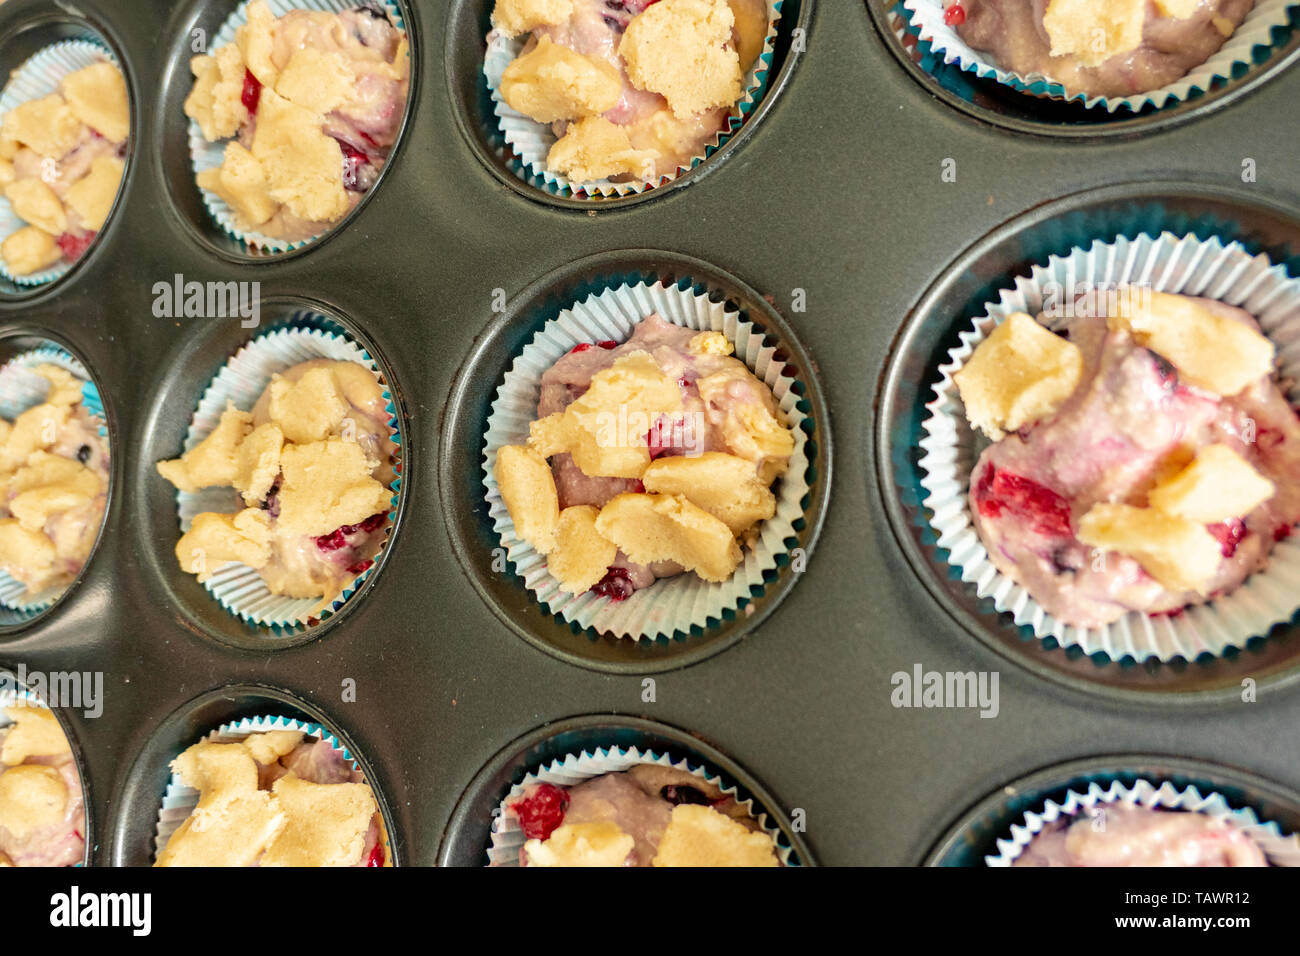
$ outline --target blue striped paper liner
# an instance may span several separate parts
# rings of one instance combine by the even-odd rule
[[[82,391],[82,405],[97,427],[98,434],[107,442],[108,434],[102,402],[97,388],[83,364],[64,349],[52,346],[43,346],[18,354],[0,366],[0,417],[12,420],[24,411],[43,402],[49,390],[48,381],[34,374],[18,378],[13,374],[16,369],[30,369],[43,364],[52,364],[83,380]],[[48,608],[66,592],[68,585],[48,589],[35,595],[28,595],[26,586],[0,569],[0,604],[33,617]]]
[[[382,381],[381,369],[367,351],[341,332],[301,326],[271,330],[253,339],[229,360],[205,390],[186,436],[182,451],[189,451],[215,428],[229,398],[243,411],[250,411],[273,375],[310,359],[321,358],[358,362]],[[301,631],[312,617],[323,620],[338,612],[378,567],[382,546],[373,566],[360,574],[324,609],[319,600],[274,596],[256,570],[238,562],[226,563],[202,584],[228,612],[251,625],[270,628],[277,636]],[[232,513],[244,507],[233,487],[176,493],[180,531],[187,532],[195,515],[207,511]],[[382,384],[390,417],[390,438],[396,446],[393,465],[400,466],[403,441],[390,384]],[[391,536],[403,480],[400,472],[389,486],[393,493],[386,531]],[[304,310],[287,321],[294,323],[334,324],[324,317]]]
[[[968,495],[970,474],[984,445],[968,422],[953,377],[991,330],[1013,312],[1042,313],[1044,285],[1067,290],[1079,284],[1133,284],[1159,291],[1211,298],[1245,309],[1259,320],[1262,331],[1276,344],[1282,384],[1292,405],[1300,408],[1300,282],[1262,253],[1253,256],[1240,243],[1165,232],[1155,237],[1144,232],[1112,242],[1097,241],[1033,267],[1029,275],[1015,277],[1014,288],[1000,290],[998,302],[988,302],[941,367],[939,380],[932,384],[919,444],[925,517],[936,536],[940,557],[999,612],[1009,613],[1040,640],[1118,660],[1194,660],[1202,654],[1219,656],[1267,634],[1274,625],[1292,620],[1300,606],[1300,541],[1295,537],[1275,543],[1266,569],[1249,576],[1236,590],[1176,615],[1149,615],[1133,612],[1102,628],[1082,628],[1060,622],[1047,613],[1026,590],[996,569],[973,526]]]
[[[1123,109],[1138,112],[1148,107],[1161,108],[1193,98],[1246,71],[1256,64],[1258,49],[1272,49],[1286,33],[1290,20],[1290,10],[1300,5],[1290,0],[1257,0],[1251,12],[1219,51],[1173,84],[1129,97],[1111,98],[1070,91],[1062,84],[1041,73],[1020,74],[997,67],[961,40],[955,27],[944,23],[943,0],[904,0],[894,9],[905,19],[907,32],[913,33],[925,47],[917,50],[939,57],[943,62],[984,79],[991,79],[1024,93],[1082,102],[1085,107],[1105,110],[1113,114]]]
[[[214,193],[199,187],[203,202],[214,220],[229,236],[247,247],[254,246],[266,252],[281,253],[301,248],[314,242],[338,226],[337,222],[318,235],[292,242],[264,235],[254,230],[243,230],[238,226],[234,212],[225,201]],[[188,139],[193,171],[196,177],[201,171],[222,166],[226,146],[232,139],[208,142],[196,120],[188,119]],[[295,9],[335,13],[364,5],[354,0],[265,0],[276,19]],[[235,9],[212,39],[208,52],[214,52],[221,47],[234,42],[236,30],[247,22],[247,8],[250,0],[246,0]],[[398,6],[393,0],[380,0],[395,26],[404,31],[405,25]]]
[[[1191,784],[1180,790],[1168,781],[1154,782],[1140,778],[1131,787],[1115,779],[1104,787],[1098,782],[1091,782],[1086,791],[1069,790],[1064,801],[1046,800],[1040,810],[1026,812],[1022,823],[1010,825],[1010,838],[997,838],[998,853],[985,856],[985,864],[990,867],[1010,867],[1037,835],[1054,822],[1083,814],[1101,806],[1119,803],[1145,807],[1199,813],[1224,820],[1247,834],[1263,850],[1271,865],[1285,867],[1300,866],[1300,836],[1285,834],[1275,822],[1261,822],[1252,808],[1233,809],[1224,796],[1212,790],[1202,790]]]
[[[7,671],[0,670],[0,729],[11,724],[3,710],[16,705],[49,709],[47,703],[38,695],[25,688],[19,686],[15,677]],[[81,781],[83,805],[83,833],[86,829],[84,821],[85,785],[81,778],[80,767],[78,766],[77,780]],[[85,865],[84,860],[72,865],[81,868]]]
[[[753,798],[740,800],[737,786],[684,759],[673,761],[669,755],[646,749],[612,746],[568,755],[531,770],[501,801],[493,814],[490,845],[487,850],[487,865],[499,867],[518,867],[521,850],[526,838],[517,820],[507,813],[507,805],[521,798],[526,788],[539,782],[567,788],[605,774],[625,771],[636,765],[652,764],[685,771],[717,788],[744,808],[762,831],[772,838],[780,865],[787,867],[801,867],[802,863],[780,829],[769,817],[768,809],[757,804]]]
[[[504,70],[520,54],[527,40],[526,36],[508,38],[493,32],[488,38],[483,71],[503,142],[497,151],[505,157],[512,172],[523,181],[554,195],[589,199],[634,195],[668,183],[705,161],[724,145],[744,123],[765,92],[775,54],[775,42],[784,0],[767,0],[769,12],[768,30],[761,51],[742,82],[742,97],[731,109],[724,127],[702,153],[691,158],[689,165],[679,167],[675,173],[650,180],[617,183],[606,180],[589,183],[574,183],[565,177],[546,168],[546,158],[556,139],[549,124],[543,124],[511,108],[500,95],[498,87]]]
[[[254,733],[282,730],[296,731],[325,741],[338,751],[355,770],[360,771],[357,761],[336,736],[321,724],[280,716],[261,716],[225,723],[202,739],[215,742],[235,742]],[[179,775],[172,773],[165,789],[155,830],[154,849],[155,858],[160,854],[173,833],[190,814],[199,800],[199,791],[184,784]],[[392,866],[391,842],[380,812],[381,841],[385,851],[385,866]],[[364,780],[379,805],[379,796],[370,780]]]
[[[0,116],[22,104],[57,92],[64,77],[78,70],[99,62],[118,63],[107,45],[87,40],[65,40],[47,47],[34,54],[15,70],[0,95]],[[13,275],[0,258],[0,275],[21,286],[34,287],[51,282],[67,273],[73,264],[64,259],[43,270],[24,276]],[[0,193],[0,242],[28,224],[13,211],[9,200]]]
[[[493,401],[484,438],[483,483],[493,528],[517,574],[545,609],[565,621],[601,632],[644,641],[705,628],[746,606],[751,599],[765,592],[765,574],[775,571],[797,538],[795,524],[803,518],[807,493],[809,415],[801,405],[801,387],[787,372],[788,364],[772,358],[778,349],[765,334],[730,304],[712,301],[706,289],[641,282],[607,289],[565,309],[543,327],[515,359]],[[778,481],[776,515],[761,523],[757,541],[743,548],[743,560],[728,581],[712,584],[689,572],[659,581],[620,602],[588,592],[576,595],[565,593],[547,569],[546,557],[517,535],[494,475],[497,451],[504,445],[526,443],[537,409],[542,374],[579,342],[628,341],[636,325],[654,312],[672,324],[700,331],[720,331],[735,348],[734,355],[768,386],[796,443],[787,470]]]

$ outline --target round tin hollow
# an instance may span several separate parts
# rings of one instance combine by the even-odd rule
[[[1234,808],[1251,807],[1262,821],[1276,821],[1286,832],[1300,832],[1300,794],[1250,773],[1204,761],[1176,757],[1128,754],[1085,758],[1044,768],[1001,787],[970,808],[947,830],[921,862],[926,866],[957,867],[984,866],[984,856],[997,854],[996,840],[1008,836],[1012,824],[1021,822],[1026,811],[1039,810],[1048,799],[1060,801],[1071,788],[1082,792],[1093,781],[1103,785],[1116,778],[1129,785],[1138,778],[1146,778],[1156,785],[1167,780],[1181,790],[1189,785],[1223,794]]]
[[[804,838],[795,831],[780,803],[739,764],[712,746],[688,732],[644,718],[597,714],[565,718],[532,731],[507,745],[482,768],[463,793],[454,810],[438,852],[438,866],[486,866],[493,814],[512,786],[522,780],[532,769],[569,754],[608,746],[635,747],[668,754],[674,760],[684,759],[721,777],[726,784],[737,786],[738,800],[753,799],[756,811],[766,811],[802,866],[816,865]]]
[[[725,649],[761,624],[799,579],[789,564],[779,568],[764,594],[703,632],[653,640],[631,640],[579,630],[547,613],[511,570],[494,570],[500,543],[489,521],[481,474],[483,439],[490,407],[504,373],[538,328],[571,304],[608,287],[640,281],[690,282],[740,309],[773,340],[807,390],[802,397],[816,430],[809,436],[810,490],[796,546],[810,556],[820,531],[829,497],[832,447],[827,411],[813,364],[787,324],[763,297],[739,280],[704,262],[677,254],[647,250],[630,250],[598,254],[561,268],[523,289],[492,322],[467,359],[447,401],[439,471],[444,513],[457,555],[475,589],[504,623],[532,645],[570,663],[612,673],[650,673],[685,666]]]
[[[1214,658],[1143,665],[1054,648],[992,609],[991,601],[977,598],[974,586],[960,580],[937,551],[918,493],[919,424],[938,368],[969,317],[1034,264],[1074,246],[1144,231],[1202,232],[1240,241],[1252,252],[1263,252],[1295,274],[1300,246],[1300,212],[1237,190],[1187,184],[1139,183],[1088,191],[1038,207],[999,227],[959,255],[915,305],[894,342],[892,357],[879,386],[875,453],[879,487],[894,535],[927,589],[949,615],[985,645],[1043,677],[1117,698],[1198,703],[1226,701],[1238,695],[1243,677],[1271,687],[1292,682],[1300,675],[1300,650],[1294,621],[1250,642],[1245,651]]]

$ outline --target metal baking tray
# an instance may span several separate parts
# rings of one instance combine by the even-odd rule
[[[483,864],[489,809],[536,755],[632,735],[724,770],[786,821],[804,859],[824,865],[910,865],[951,860],[952,829],[981,797],[1053,764],[1143,753],[1146,767],[1194,768],[1201,779],[1247,780],[1241,798],[1262,800],[1293,824],[1300,778],[1300,739],[1278,731],[1300,718],[1295,624],[1232,659],[1152,671],[1045,650],[987,612],[932,562],[901,476],[920,387],[972,301],[1081,234],[1134,220],[1213,228],[1300,268],[1300,174],[1294,159],[1300,102],[1297,41],[1287,41],[1263,67],[1183,107],[1110,123],[994,89],[964,100],[918,68],[891,30],[887,1],[787,0],[769,90],[751,118],[707,164],[639,198],[594,203],[548,196],[519,181],[496,150],[480,66],[490,0],[401,0],[415,67],[404,133],[377,188],[329,238],[282,257],[249,256],[208,221],[189,169],[182,109],[194,30],[215,31],[236,0],[7,0],[0,8],[0,63],[9,70],[52,39],[94,31],[124,64],[134,112],[126,185],[99,242],[63,280],[31,292],[0,288],[0,349],[7,355],[35,336],[61,343],[89,366],[105,399],[114,459],[109,507],[96,553],[68,595],[36,620],[0,619],[0,666],[104,674],[103,716],[62,709],[88,787],[91,865],[147,865],[169,759],[222,720],[268,712],[321,720],[359,756],[380,797],[400,865]],[[574,298],[617,276],[688,279],[731,301],[774,336],[806,381],[817,446],[816,479],[801,533],[807,568],[783,568],[749,610],[701,633],[643,646],[574,632],[543,613],[511,570],[495,570],[480,481],[482,422],[504,369],[531,331]],[[242,342],[301,307],[320,311],[359,339],[385,371],[406,436],[401,512],[381,566],[345,609],[316,628],[281,637],[242,625],[175,565],[175,498],[152,464],[176,454],[203,387]],[[235,319],[156,319],[152,287],[175,278],[261,283],[262,327],[249,331]],[[998,673],[999,711],[895,708],[891,676],[920,664],[925,671]],[[943,181],[944,160],[956,161],[957,182]],[[1243,184],[1244,159],[1259,173]]]

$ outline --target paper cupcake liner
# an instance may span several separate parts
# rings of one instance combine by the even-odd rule
[[[341,334],[316,328],[297,327],[274,330],[251,341],[229,360],[204,392],[182,446],[186,453],[214,430],[229,400],[240,410],[250,411],[275,374],[313,358],[355,362],[370,370],[382,384],[390,415],[391,440],[397,445],[393,464],[399,473],[390,486],[394,511],[400,495],[402,435],[391,393],[376,362],[364,349]],[[315,598],[293,598],[274,595],[255,569],[237,562],[226,563],[202,584],[227,611],[250,624],[271,628],[275,633],[289,633],[310,625],[312,619],[325,619],[338,611],[376,569],[380,559],[376,555],[375,564],[355,578],[326,608]],[[230,488],[213,488],[176,494],[181,533],[188,532],[195,516],[203,512],[231,513],[244,507],[237,491]],[[289,321],[312,321],[313,314],[303,312]],[[395,515],[391,511],[385,529],[390,536]]]
[[[1292,405],[1300,408],[1300,282],[1264,255],[1252,255],[1238,243],[1165,233],[1154,239],[1146,233],[1108,243],[1098,241],[1032,268],[1030,275],[1015,277],[1015,289],[1003,290],[949,353],[926,407],[920,459],[927,517],[944,560],[1000,612],[1006,612],[1041,639],[1052,638],[1063,647],[1077,646],[1087,654],[1104,653],[1112,660],[1194,660],[1202,654],[1221,655],[1229,648],[1243,648],[1251,637],[1265,637],[1273,626],[1289,622],[1300,607],[1300,541],[1294,537],[1275,543],[1267,568],[1250,576],[1235,591],[1174,615],[1149,615],[1133,612],[1103,628],[1066,626],[1045,612],[1025,589],[995,569],[973,525],[968,496],[970,474],[987,442],[969,426],[953,377],[989,333],[1013,311],[1039,315],[1044,303],[1043,287],[1054,284],[1057,290],[1109,283],[1142,286],[1156,291],[1205,297],[1241,307],[1258,318],[1263,331],[1277,346],[1279,377]]]
[[[255,733],[279,730],[298,731],[327,742],[349,762],[354,770],[360,770],[355,758],[339,740],[322,725],[279,716],[261,716],[223,724],[202,739],[207,742],[228,743],[237,742]],[[172,773],[162,799],[155,830],[154,849],[155,860],[162,851],[172,835],[192,812],[200,796],[199,791],[184,784],[179,775]],[[380,813],[380,841],[385,853],[384,867],[392,866],[391,842]],[[379,796],[370,780],[364,780],[372,790],[378,804]]]
[[[7,708],[16,706],[35,707],[49,710],[48,704],[38,695],[18,684],[16,677],[8,671],[0,670],[0,730],[13,723],[3,711]],[[77,769],[77,777],[81,785],[83,805],[83,834],[85,829],[85,807],[86,799],[85,787],[78,764]],[[71,865],[75,867],[84,867],[84,860]]]
[[[985,79],[992,79],[1025,93],[1082,102],[1085,107],[1103,109],[1113,114],[1124,108],[1137,113],[1150,105],[1158,109],[1196,96],[1256,65],[1256,49],[1274,47],[1274,31],[1288,28],[1292,8],[1300,7],[1294,0],[1257,0],[1251,12],[1218,52],[1178,81],[1155,90],[1121,98],[1110,98],[1072,91],[1038,71],[1024,74],[1002,69],[962,41],[955,27],[944,23],[944,6],[942,0],[903,0],[901,6],[910,23],[908,29],[945,63]]]
[[[57,365],[82,381],[82,404],[101,436],[107,440],[108,433],[100,395],[86,368],[74,357],[63,349],[53,346],[43,346],[16,355],[0,366],[0,417],[11,420],[26,410],[44,402],[50,388],[47,380],[29,370],[43,364]],[[0,569],[0,605],[32,616],[48,608],[65,593],[70,585],[59,586],[34,594],[28,593],[26,586]]]
[[[726,783],[722,777],[708,773],[701,767],[693,767],[686,759],[674,761],[667,755],[650,750],[612,746],[568,755],[529,772],[520,783],[513,786],[494,812],[490,845],[487,851],[488,865],[500,867],[518,867],[521,849],[527,840],[517,820],[507,813],[507,805],[521,798],[526,787],[540,782],[567,787],[604,774],[625,771],[636,765],[652,764],[688,772],[736,800],[774,841],[781,866],[798,867],[802,865],[790,846],[786,845],[781,830],[770,818],[765,808],[757,806],[752,799],[740,800],[737,787]]]
[[[1023,823],[1011,825],[1011,837],[996,840],[999,853],[984,857],[988,867],[1010,867],[1035,837],[1046,827],[1061,819],[1087,812],[1101,805],[1125,804],[1136,806],[1203,813],[1216,819],[1224,819],[1247,834],[1263,851],[1272,865],[1284,867],[1300,866],[1300,836],[1284,834],[1276,823],[1260,821],[1251,808],[1234,810],[1223,795],[1208,790],[1203,793],[1191,784],[1181,791],[1167,781],[1156,783],[1140,778],[1132,787],[1113,780],[1107,787],[1093,781],[1084,793],[1070,789],[1062,803],[1046,800],[1042,810],[1026,812]]]
[[[765,589],[764,573],[774,570],[797,534],[794,524],[804,516],[802,501],[809,492],[805,421],[794,379],[785,373],[786,363],[772,358],[777,349],[756,326],[724,302],[712,302],[707,294],[673,285],[640,283],[608,289],[564,310],[537,333],[508,370],[491,408],[485,438],[483,480],[493,528],[526,586],[549,612],[572,624],[621,637],[652,639],[705,628],[746,604]],[[547,569],[546,558],[519,537],[498,489],[494,473],[497,453],[502,446],[527,442],[530,423],[536,419],[541,375],[578,343],[629,339],[635,325],[654,312],[673,324],[700,331],[720,331],[735,347],[734,355],[771,389],[779,409],[796,442],[786,473],[778,480],[776,514],[762,523],[754,547],[745,547],[743,560],[727,583],[709,583],[690,573],[662,580],[620,602],[588,592],[575,595],[565,593]]]
[[[264,252],[281,253],[301,248],[318,240],[338,226],[337,222],[313,236],[292,242],[240,228],[233,211],[226,202],[214,193],[200,187],[201,196],[210,215],[227,234],[247,247],[255,247]],[[223,163],[226,145],[230,142],[230,138],[212,142],[206,140],[197,121],[188,118],[188,141],[194,177],[204,170],[220,167]],[[266,0],[269,9],[277,19],[295,9],[334,13],[362,6],[361,0]],[[247,22],[247,8],[250,0],[244,0],[231,14],[209,43],[208,49],[210,53],[235,40],[236,30]],[[399,29],[405,30],[405,24],[395,0],[378,0]]]
[[[102,61],[118,65],[111,51],[102,44],[86,40],[65,40],[44,48],[30,57],[12,73],[0,96],[0,117],[21,104],[58,92],[64,76]],[[73,264],[63,259],[46,269],[23,276],[13,275],[0,258],[0,275],[20,286],[34,287],[51,282],[67,273]],[[0,194],[0,242],[29,224],[14,212],[8,199]]]
[[[768,27],[761,52],[742,80],[741,99],[731,107],[723,127],[704,149],[671,174],[645,180],[615,183],[607,179],[588,183],[575,183],[564,176],[547,169],[547,155],[557,139],[549,124],[540,123],[510,107],[499,93],[500,79],[506,68],[523,51],[527,36],[508,38],[493,30],[488,36],[483,71],[505,146],[502,152],[507,157],[511,170],[522,180],[556,195],[580,198],[617,197],[639,194],[672,181],[711,156],[742,126],[766,89],[775,52],[775,43],[784,0],[767,0]]]

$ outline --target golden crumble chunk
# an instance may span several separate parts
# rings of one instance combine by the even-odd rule
[[[555,534],[555,548],[548,556],[547,569],[560,581],[561,589],[569,593],[578,594],[587,590],[600,581],[617,556],[617,549],[614,544],[600,535],[596,528],[598,508],[582,505],[567,508],[560,512]]]
[[[703,805],[683,804],[674,807],[652,863],[655,867],[774,867],[779,865],[771,838],[764,833],[750,830],[741,823]]]
[[[0,245],[0,253],[11,273],[17,276],[30,275],[48,267],[61,260],[62,254],[53,236],[36,226],[25,226],[11,234]]]
[[[553,475],[545,457],[535,449],[524,446],[503,446],[497,453],[494,474],[504,502],[515,526],[516,533],[542,554],[549,554],[556,548],[555,536],[559,521],[558,499]]]
[[[197,575],[200,581],[204,581],[228,562],[237,562],[256,569],[269,562],[271,533],[268,515],[260,509],[249,508],[235,514],[201,513],[194,517],[190,530],[181,536],[175,549],[182,570]]]
[[[79,120],[112,142],[126,141],[129,133],[129,108],[126,84],[121,71],[111,62],[98,62],[69,74],[62,81],[62,92],[69,107]]]
[[[540,26],[562,23],[573,14],[573,0],[497,0],[492,15],[492,21],[495,27],[507,36],[516,36],[530,31]]]
[[[696,573],[706,581],[722,582],[728,579],[742,560],[741,550],[727,525],[682,496],[627,493],[618,495],[602,508],[596,523],[597,531],[637,564],[651,565],[663,561],[672,561]]]
[[[655,154],[634,148],[626,130],[601,116],[590,116],[569,125],[565,134],[554,143],[548,153],[547,166],[576,182],[591,182],[626,175],[646,180],[654,175]]]
[[[661,0],[630,20],[618,50],[625,62],[628,76],[636,87],[663,95],[674,113],[681,117],[732,104],[740,97],[741,73],[739,55],[731,44],[734,15],[725,0]]]
[[[589,823],[565,824],[555,829],[547,840],[530,839],[523,845],[529,866],[548,867],[614,867],[621,866],[635,845],[635,839],[613,822],[593,822]]]
[[[100,156],[93,161],[89,173],[69,187],[65,193],[66,203],[78,213],[86,229],[97,232],[102,228],[110,212],[118,191],[124,171],[123,161],[112,156]]]
[[[543,123],[597,115],[614,107],[620,98],[622,85],[618,71],[608,64],[554,43],[548,36],[542,35],[533,50],[515,59],[505,70],[500,80],[500,91],[506,102],[515,110]]]

